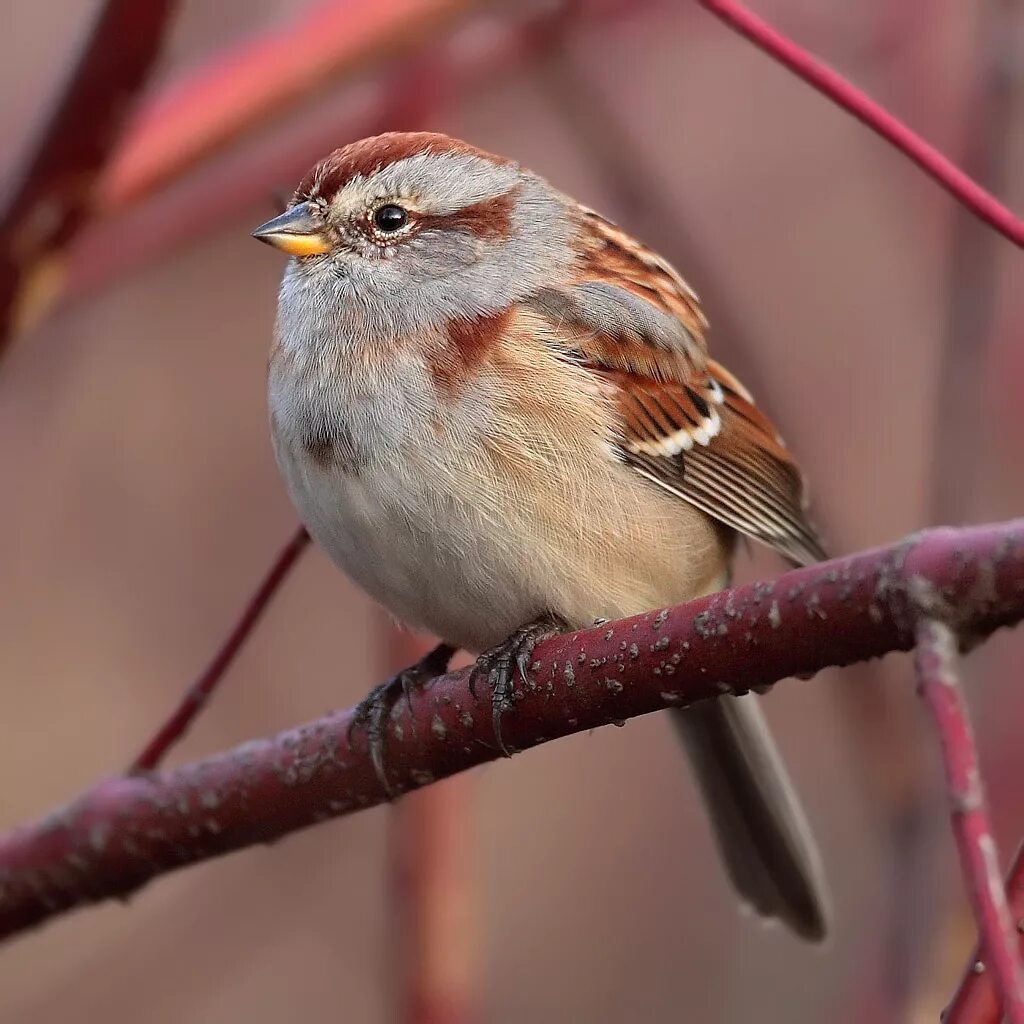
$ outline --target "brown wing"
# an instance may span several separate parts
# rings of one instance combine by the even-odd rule
[[[806,517],[803,480],[797,466],[771,426],[736,379],[715,362],[709,360],[703,396],[694,386],[645,380],[633,374],[614,373],[618,401],[623,417],[624,435],[621,445],[625,459],[645,476],[747,536],[769,544],[787,558],[801,565],[828,557]],[[663,425],[651,414],[660,409]],[[700,418],[706,407],[711,415]]]
[[[587,257],[580,280],[567,291],[546,290],[530,304],[550,320],[569,357],[599,375],[609,386],[620,413],[620,435],[616,442],[622,457],[642,475],[739,532],[770,545],[790,561],[806,563],[826,558],[825,550],[806,516],[803,476],[769,420],[756,408],[749,393],[732,374],[707,356],[705,333],[707,325],[695,294],[668,264],[589,210],[582,220]]]

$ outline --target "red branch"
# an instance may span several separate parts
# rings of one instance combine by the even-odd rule
[[[153,66],[166,29],[176,6],[173,0],[105,0],[77,60],[14,181],[5,193],[5,207],[0,213],[0,351],[15,329],[33,317],[53,289],[53,282],[40,275],[46,258],[67,244],[90,215],[94,203],[96,183],[134,99]]]
[[[1024,222],[943,155],[885,109],[844,78],[734,0],[698,0],[699,3],[790,70],[815,89],[825,95],[889,142],[969,209],[1019,247],[1024,247]]]
[[[992,980],[992,972],[987,970],[988,958],[979,944],[972,955],[960,986],[943,1017],[944,1024],[1000,1024],[1001,1009]],[[1017,935],[1019,953],[1024,959],[1024,843],[1016,855],[1005,886]]]
[[[917,632],[916,666],[922,695],[932,715],[940,737],[951,809],[952,826],[958,849],[966,889],[977,921],[986,961],[990,966],[1007,1024],[1024,1024],[1024,977],[989,820],[969,718],[956,673],[957,634],[942,621],[923,618]]]
[[[778,580],[747,585],[680,606],[544,641],[502,729],[507,746],[518,750],[670,706],[769,686],[778,680],[913,647],[921,614],[942,619],[961,636],[979,637],[1024,618],[1024,519],[993,526],[925,531],[900,543],[787,573]],[[182,866],[281,836],[310,824],[384,802],[387,796],[374,772],[362,729],[351,730],[348,710],[173,771],[102,781],[69,805],[0,839],[0,935],[11,935],[73,906],[131,893],[156,876]],[[397,703],[384,731],[388,785],[394,793],[415,789],[496,758],[488,706],[473,699],[466,670],[438,677],[430,686]]]
[[[209,664],[183,695],[178,705],[156,732],[133,762],[130,769],[132,773],[149,771],[158,766],[168,751],[185,733],[217,687],[260,619],[263,613],[309,542],[309,536],[301,526],[279,553],[257,589],[249,599],[237,621]]]

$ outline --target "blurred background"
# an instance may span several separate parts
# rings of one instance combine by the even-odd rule
[[[0,366],[0,566],[0,829],[39,815],[102,775],[122,770],[214,648],[295,522],[268,444],[263,378],[282,259],[248,237],[309,165],[335,146],[390,127],[440,129],[518,159],[660,249],[705,298],[715,354],[749,384],[809,473],[817,519],[836,554],[886,542],[927,524],[1007,519],[1024,508],[1024,303],[1019,252],[966,214],[905,159],[691,2],[472,3],[437,0],[185,0],[172,23],[139,109],[150,128],[195,83],[246,67],[257,110],[207,151],[193,152],[216,102],[196,105],[196,130],[169,134],[153,168],[137,152],[104,175],[94,214],[62,261],[59,294],[39,324],[19,334]],[[964,911],[933,736],[916,704],[908,659],[887,660],[780,686],[764,702],[817,832],[835,897],[835,940],[817,950],[739,914],[666,723],[656,716],[558,742],[438,787],[458,802],[453,834],[463,875],[461,944],[443,951],[467,977],[467,1018],[506,1022],[933,1021],[951,994],[975,937]],[[348,1021],[392,1020],[404,938],[394,896],[396,832],[389,809],[379,808],[156,881],[129,903],[78,911],[0,949],[0,1022],[271,1022],[337,1012]],[[760,13],[868,91],[1013,207],[1024,210],[1024,34],[1021,5],[1007,0],[757,0]],[[410,646],[316,548],[304,556],[215,700],[170,759],[176,764],[357,701]],[[10,181],[89,28],[96,3],[7,0],[0,64],[0,182]],[[1001,634],[970,657],[965,673],[1005,864],[1024,831],[1021,662],[1024,634]],[[781,571],[773,557],[754,551],[740,579]],[[324,71],[304,77],[302,46],[316,46]],[[259,101],[260,93],[290,74],[294,85]]]

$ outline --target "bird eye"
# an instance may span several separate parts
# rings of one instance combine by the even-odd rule
[[[372,218],[377,229],[383,232],[393,232],[403,227],[408,221],[407,211],[398,205],[388,204],[377,209]]]

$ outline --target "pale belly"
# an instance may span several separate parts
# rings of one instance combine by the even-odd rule
[[[349,477],[282,456],[282,467],[299,514],[314,539],[349,577],[404,624],[424,629],[466,650],[479,651],[499,643],[517,627],[551,611],[579,629],[599,618],[616,618],[689,599],[718,585],[724,550],[721,536],[705,517],[622,470],[619,498],[610,500],[608,484],[550,509],[539,509],[511,495],[446,487],[445,476],[376,469]]]
[[[403,622],[473,652],[497,645],[519,626],[550,611],[577,628],[689,599],[719,584],[728,541],[706,516],[640,477],[613,458],[597,441],[545,433],[534,420],[498,434],[493,415],[452,417],[440,431],[415,394],[417,377],[412,374],[399,396],[376,396],[363,404],[350,393],[311,413],[309,394],[299,404],[289,382],[271,379],[271,409],[277,458],[296,509],[314,539],[354,582]],[[294,424],[304,419],[318,424],[313,441]],[[486,396],[466,407],[487,410]]]
[[[490,544],[486,531],[469,529],[445,510],[445,494],[413,494],[414,485],[397,475],[382,478],[377,472],[343,478],[316,470],[309,474],[294,465],[285,468],[292,498],[312,537],[349,577],[404,624],[426,630],[470,651],[479,651],[500,641],[518,626],[544,612],[543,603],[523,585],[511,546]]]

